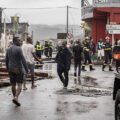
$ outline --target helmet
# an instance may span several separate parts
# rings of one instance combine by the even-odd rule
[[[120,45],[120,40],[119,41],[118,39],[117,44]]]
[[[90,37],[86,36],[85,39],[88,40],[89,38]]]
[[[111,38],[108,36],[105,37],[106,40]]]

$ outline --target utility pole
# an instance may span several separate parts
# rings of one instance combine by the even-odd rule
[[[67,4],[67,32],[66,32],[68,36],[68,31],[69,19],[69,6]]]
[[[4,9],[0,8],[0,39],[1,39],[2,27],[2,10]]]

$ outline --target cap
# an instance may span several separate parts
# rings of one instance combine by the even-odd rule
[[[105,39],[110,39],[110,37],[108,36],[106,36]]]
[[[88,35],[86,38],[85,36],[85,39],[89,39]]]

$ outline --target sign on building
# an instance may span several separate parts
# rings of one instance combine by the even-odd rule
[[[120,25],[106,25],[106,29],[109,30],[120,30]]]
[[[66,39],[67,37],[67,33],[57,33],[57,39]]]
[[[108,30],[109,34],[120,34],[120,30],[109,30],[109,32]]]
[[[114,25],[106,25],[106,29],[108,30],[109,34],[120,34],[120,25],[116,25],[118,24]]]

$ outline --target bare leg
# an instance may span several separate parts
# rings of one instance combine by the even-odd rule
[[[31,88],[33,88],[37,87],[34,83],[34,74],[31,74],[31,78],[32,84]]]
[[[24,75],[23,80],[24,78],[23,83],[23,90],[27,90],[26,83],[26,75]]]
[[[22,88],[22,84],[20,83],[18,83],[18,86],[16,90],[16,94],[15,98],[18,102],[18,98],[21,92]]]
[[[16,93],[16,85],[12,85],[12,88],[11,86],[13,96],[15,99]]]

